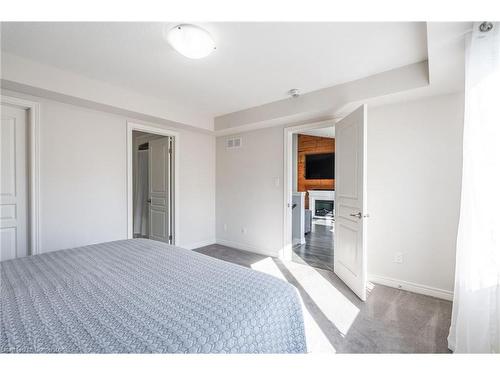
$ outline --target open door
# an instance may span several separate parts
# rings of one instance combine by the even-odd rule
[[[149,238],[155,240],[168,243],[172,243],[171,201],[171,137],[162,137],[162,138],[150,141],[149,146],[150,150],[149,155],[149,199],[150,207]]]
[[[335,124],[336,148],[335,162],[336,180],[335,203],[335,246],[334,269],[335,274],[346,283],[346,285],[364,301],[366,300],[367,259],[366,250],[366,207],[367,203],[366,196],[366,138],[367,112],[365,104]]]

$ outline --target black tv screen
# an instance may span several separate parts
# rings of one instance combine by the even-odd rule
[[[326,153],[324,154],[314,154],[306,155],[305,178],[308,179],[334,179],[334,163],[335,153]]]

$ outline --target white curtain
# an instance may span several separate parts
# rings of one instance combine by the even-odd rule
[[[134,208],[135,206],[134,219],[134,233],[135,237],[148,237],[148,217],[149,213],[148,209],[149,181],[149,150],[142,150],[138,151],[137,170],[135,185]]]
[[[459,353],[500,353],[500,23],[493,23],[493,28],[487,32],[480,32],[480,23],[476,23],[470,36],[467,41],[466,58],[465,113],[463,148],[463,167],[461,208],[457,244],[455,287],[453,305],[452,322],[448,339],[450,349]]]

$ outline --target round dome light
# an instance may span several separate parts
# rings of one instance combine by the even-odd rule
[[[185,56],[192,59],[197,59],[205,57],[215,50],[215,43],[210,34],[205,30],[197,26],[189,24],[182,24],[176,26],[168,31],[167,35],[167,39],[169,43],[176,51]]]

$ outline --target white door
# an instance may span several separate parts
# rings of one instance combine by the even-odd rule
[[[366,136],[367,114],[366,105],[363,105],[336,124],[335,129],[336,144],[335,161],[336,184],[335,201],[335,234],[334,273],[341,278],[364,302],[366,299],[367,260],[366,249],[366,236],[367,218],[366,207],[367,203],[366,196]]]
[[[170,179],[171,165],[171,137],[162,137],[162,138],[150,141],[149,146],[150,151],[149,155],[149,194],[150,206],[149,239],[170,243],[171,241],[171,220],[170,209],[171,183]]]
[[[1,105],[1,121],[0,138],[1,148],[0,152],[1,164],[0,193],[0,261],[28,255],[28,244],[27,235],[28,231],[27,198],[27,123],[26,110],[5,105]]]

